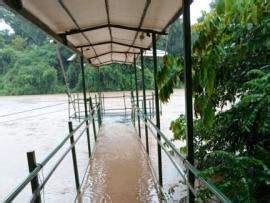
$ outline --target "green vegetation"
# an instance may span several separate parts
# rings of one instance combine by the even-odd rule
[[[195,113],[196,119],[194,123],[194,137],[196,166],[202,170],[202,175],[210,180],[235,202],[268,202],[270,198],[270,98],[270,2],[265,0],[216,0],[212,5],[211,11],[203,16],[200,22],[193,26],[193,36],[195,37],[193,45],[193,89]],[[183,69],[182,59],[168,56],[164,58],[164,66],[159,73],[159,82],[161,99],[167,102],[174,86],[180,81],[183,81],[182,73]],[[185,123],[183,114],[170,124],[175,139],[185,140]],[[212,196],[205,188],[201,188],[200,195],[202,199],[208,199]],[[182,148],[181,153],[187,150]]]
[[[56,44],[50,42],[50,38],[29,23],[21,19],[5,9],[0,7],[0,19],[4,19],[5,22],[11,26],[15,33],[10,34],[6,31],[0,31],[0,95],[36,94],[58,93],[65,92],[65,85],[63,76],[56,53]],[[96,91],[100,88],[102,91],[121,90],[131,90],[132,84],[134,89],[134,76],[132,76],[132,69],[127,65],[114,64],[105,66],[100,69],[100,73],[101,83],[98,82],[99,74],[98,69],[87,65],[86,68],[86,80],[88,91]],[[81,91],[81,73],[80,64],[78,60],[71,62],[67,61],[68,57],[72,56],[72,52],[64,47],[60,47],[60,52],[63,59],[64,67],[68,80],[70,91]],[[171,26],[169,35],[161,37],[158,43],[157,47],[164,50],[167,47],[168,52],[172,54],[178,54],[182,52],[181,28],[182,27],[179,20]],[[146,68],[145,71],[147,89],[153,89],[152,59],[145,59]],[[141,78],[140,70],[137,78]],[[139,85],[141,86],[141,81]]]

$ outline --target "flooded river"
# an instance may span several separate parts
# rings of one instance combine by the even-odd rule
[[[58,95],[13,96],[5,96],[0,98],[0,147],[1,151],[0,156],[0,201],[17,185],[19,184],[28,173],[28,168],[26,156],[26,152],[35,150],[37,162],[41,161],[66,136],[68,132],[68,106],[67,97],[64,93]],[[73,202],[76,195],[71,155],[69,154],[58,168],[46,185],[42,195],[46,202]],[[173,137],[169,128],[171,120],[177,118],[180,113],[184,113],[184,90],[176,90],[169,103],[162,105],[161,129],[169,138]],[[167,158],[165,154],[162,154],[163,158],[163,165],[164,187],[166,190],[177,187],[180,193],[180,196],[185,194],[185,188],[176,186],[179,176],[173,166]],[[83,175],[88,163],[87,141],[85,135],[76,146],[79,171],[79,174]],[[150,151],[150,159],[153,164],[153,171],[157,171],[156,142],[153,137],[149,135]],[[17,197],[15,202],[28,202],[31,195],[30,185]],[[120,104],[115,102],[114,99],[105,99],[105,107],[109,108]],[[50,164],[40,173],[40,181],[47,174]],[[111,96],[122,95],[122,92],[105,93],[105,96]],[[94,144],[93,135],[91,141],[92,147]],[[64,148],[68,148],[69,141]],[[52,162],[58,158],[56,156]]]

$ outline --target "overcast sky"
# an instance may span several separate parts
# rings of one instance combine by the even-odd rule
[[[197,18],[201,17],[201,12],[204,11],[209,11],[210,9],[210,3],[213,1],[211,0],[193,0],[193,3],[191,5],[191,24],[193,24],[197,22]]]
[[[204,10],[205,11],[209,11],[210,8],[209,5],[212,1],[213,0],[193,0],[193,3],[191,5],[191,24],[192,24],[196,23],[198,18],[201,16],[201,12]],[[6,29],[11,31],[12,30],[9,25],[6,24],[2,21],[4,20],[0,20],[0,30],[2,30]]]

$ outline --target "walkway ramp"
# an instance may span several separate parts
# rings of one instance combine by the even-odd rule
[[[102,125],[96,145],[95,150],[90,161],[90,166],[87,179],[82,191],[82,202],[108,202],[158,202],[158,197],[154,179],[148,160],[142,145],[136,134],[132,126],[124,123],[109,122],[107,121]]]

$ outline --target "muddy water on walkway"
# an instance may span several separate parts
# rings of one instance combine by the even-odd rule
[[[132,126],[129,124],[112,123],[110,120],[105,121],[94,153],[90,163],[90,167],[86,184],[84,189],[82,198],[83,202],[142,202],[158,202],[158,197],[153,176],[152,175],[148,160],[146,158],[144,151]]]
[[[26,157],[26,152],[35,150],[38,163],[58,144],[68,132],[67,123],[68,119],[67,106],[67,97],[64,95],[48,95],[26,96],[0,97],[0,120],[0,147],[1,151],[0,156],[0,202],[8,192],[9,192],[27,175],[28,171]],[[75,195],[73,169],[71,157],[69,154],[46,185],[44,195],[46,202],[73,202]],[[177,118],[178,114],[184,112],[184,92],[181,90],[177,90],[169,103],[163,106],[163,113],[161,117],[161,126],[163,131],[171,138],[171,133],[169,129],[169,124],[171,120]],[[166,159],[166,155],[163,155],[163,171],[165,188],[169,188],[174,186],[179,181],[179,177],[170,162]],[[77,154],[79,168],[80,178],[81,180],[87,164],[87,152],[86,137],[84,137],[78,142]],[[150,135],[150,153],[154,168],[156,171],[156,142]],[[18,197],[15,202],[28,202],[30,194],[30,187],[27,187]],[[36,111],[2,117],[2,115],[45,106],[52,106],[47,108],[41,109]],[[106,108],[112,106],[123,105],[122,101],[117,101],[113,100],[106,100],[105,104]],[[44,176],[49,171],[50,165],[43,170]],[[121,93],[104,93],[109,96],[123,94]],[[181,188],[180,194],[185,194],[183,187]],[[91,142],[93,147],[93,134],[91,134]],[[40,179],[43,179],[41,173]]]

